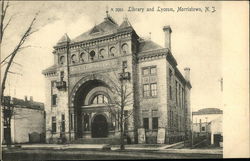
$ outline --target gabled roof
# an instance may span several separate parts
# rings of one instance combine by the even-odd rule
[[[105,17],[103,22],[99,23],[101,24],[96,25],[91,29],[86,32],[85,32],[74,39],[71,41],[75,42],[78,42],[91,39],[94,38],[98,37],[96,36],[101,36],[112,33],[116,32],[119,27],[117,23],[109,16],[107,17]]]
[[[67,34],[66,32],[59,40],[57,43],[58,44],[66,43],[71,41],[68,35]]]
[[[124,19],[120,26],[119,25],[119,29],[128,28],[128,27],[132,27],[131,23],[129,22],[127,17],[125,18]]]

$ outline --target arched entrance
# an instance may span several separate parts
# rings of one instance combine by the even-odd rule
[[[107,137],[108,135],[108,125],[107,120],[103,115],[99,114],[95,116],[92,122],[92,137],[94,138],[98,138]]]

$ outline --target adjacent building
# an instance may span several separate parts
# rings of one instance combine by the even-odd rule
[[[211,145],[212,144],[214,144],[219,146],[220,142],[222,142],[223,138],[222,122],[223,116],[223,111],[217,108],[205,108],[194,112],[192,112],[192,129],[193,133],[200,135],[207,135],[207,137],[209,137]]]
[[[126,17],[120,25],[107,13],[103,21],[77,37],[71,40],[66,33],[53,48],[54,64],[43,71],[46,83],[46,100],[45,104],[46,118],[46,138],[47,142],[52,142],[62,138],[70,142],[78,142],[87,143],[100,137],[99,142],[111,142],[118,138],[120,134],[119,110],[116,105],[119,98],[118,94],[113,92],[116,87],[120,85],[121,78],[125,81],[126,91],[128,94],[127,99],[131,102],[125,106],[125,117],[129,118],[125,121],[125,129],[128,142],[135,143],[168,143],[183,140],[187,137],[191,130],[190,95],[191,84],[190,81],[190,69],[185,67],[185,76],[183,76],[177,67],[177,63],[171,51],[171,26],[163,26],[163,33],[165,36],[165,46],[162,47],[149,39],[144,39],[137,35],[137,34],[127,18]]]
[[[25,99],[12,98],[8,96],[5,96],[5,101],[4,106],[11,106],[11,108],[4,108],[3,111],[1,126],[4,130],[1,130],[2,134],[2,143],[5,144],[11,139],[11,143],[33,143],[44,142],[45,140],[45,116],[44,105],[43,103],[34,101],[32,97],[31,96],[29,101],[26,96]],[[10,125],[8,120],[9,116],[11,118],[10,121]],[[7,124],[9,123],[10,127],[9,129]]]

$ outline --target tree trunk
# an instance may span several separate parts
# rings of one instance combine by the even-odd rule
[[[120,150],[125,150],[124,139],[124,133],[123,124],[124,126],[123,119],[123,107],[121,110],[121,114],[120,121],[121,119],[120,124],[120,130],[121,128],[120,137]]]

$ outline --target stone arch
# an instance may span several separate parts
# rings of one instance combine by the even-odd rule
[[[75,97],[77,92],[82,86],[83,85],[87,82],[92,80],[96,80],[101,81],[107,85],[107,87],[111,89],[113,87],[114,83],[113,81],[106,76],[105,76],[101,74],[89,74],[78,81],[73,88],[70,94],[70,99],[69,101],[70,107],[74,107]]]

